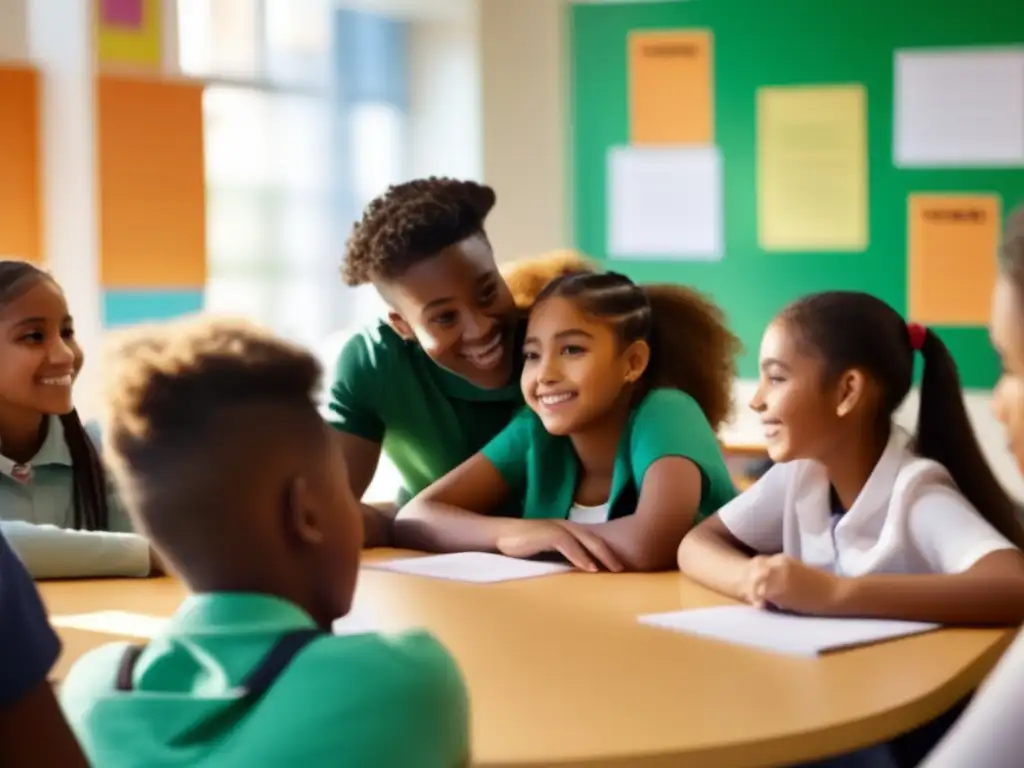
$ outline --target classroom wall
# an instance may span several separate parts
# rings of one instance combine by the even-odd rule
[[[487,228],[500,260],[508,260],[572,245],[569,206],[569,158],[565,151],[568,123],[567,3],[563,0],[480,0],[481,89],[483,130],[483,178],[497,190],[498,202]]]

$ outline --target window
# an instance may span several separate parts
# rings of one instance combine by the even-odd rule
[[[378,16],[337,10],[334,0],[178,0],[180,56],[182,72],[208,81],[204,99],[208,221],[208,279],[206,307],[213,312],[246,315],[297,341],[316,346],[333,331],[363,322],[381,307],[365,290],[354,291],[341,284],[338,269],[349,228],[368,201],[404,176],[405,115],[400,98],[374,92],[372,102],[352,96],[367,91],[352,80],[385,70],[404,70],[404,51],[365,42],[383,26],[399,24]],[[344,41],[349,55],[338,56],[339,41]]]

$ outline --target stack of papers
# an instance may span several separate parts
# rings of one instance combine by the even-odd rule
[[[940,625],[932,623],[868,619],[842,619],[801,616],[759,609],[749,606],[723,606],[640,616],[639,621],[644,624],[778,653],[812,657],[828,652],[873,644],[938,629]]]
[[[409,558],[365,565],[369,569],[382,570],[448,580],[476,583],[491,583],[550,575],[570,571],[572,567],[564,564],[530,561],[483,552],[465,552],[449,554]]]

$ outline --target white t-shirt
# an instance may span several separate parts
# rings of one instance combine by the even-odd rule
[[[600,524],[608,521],[610,505],[607,501],[603,504],[594,506],[587,506],[579,504],[574,504],[571,508],[569,514],[569,520],[576,523],[583,524]]]
[[[917,456],[909,449],[910,436],[894,426],[887,446],[852,507],[834,523],[830,500],[830,486],[824,466],[814,461],[799,460],[773,466],[754,486],[723,507],[717,515],[735,537],[762,554],[784,553],[811,566],[852,577],[875,573],[921,574],[926,573],[961,573],[991,552],[1015,546],[991,526],[960,493],[946,469],[938,463]]]

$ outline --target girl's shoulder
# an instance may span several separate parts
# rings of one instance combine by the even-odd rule
[[[690,395],[682,390],[671,388],[655,388],[646,394],[634,408],[635,419],[662,418],[671,418],[677,422],[681,419],[695,419],[706,422],[707,420],[695,399]]]

